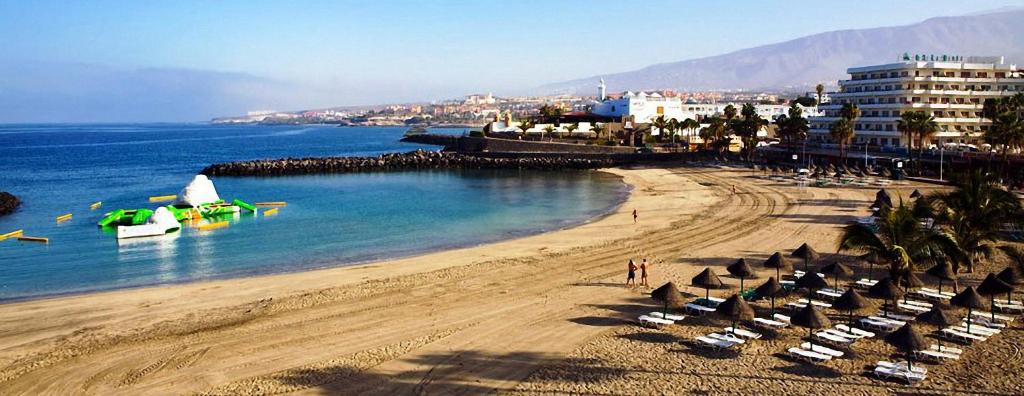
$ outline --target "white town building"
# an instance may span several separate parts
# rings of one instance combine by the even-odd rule
[[[984,99],[1013,95],[1024,91],[1024,78],[1015,65],[1005,63],[1003,57],[991,57],[929,56],[904,54],[900,62],[880,65],[848,68],[850,79],[838,81],[840,91],[830,93],[831,102],[820,106],[825,115],[818,117],[810,117],[810,140],[815,141],[829,141],[829,126],[838,119],[840,110],[846,102],[856,104],[862,114],[855,121],[854,143],[867,142],[872,145],[904,147],[908,143],[896,127],[902,112],[923,111],[933,116],[940,129],[933,142],[925,142],[925,148],[931,143],[978,144],[991,122],[981,117]]]

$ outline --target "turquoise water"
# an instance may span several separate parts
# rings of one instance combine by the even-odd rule
[[[626,195],[625,186],[616,178],[594,172],[424,171],[259,178],[213,178],[221,197],[249,201],[288,201],[275,217],[239,215],[228,228],[202,232],[186,227],[181,232],[160,237],[119,241],[95,225],[105,212],[118,208],[156,207],[147,201],[149,196],[177,193],[201,168],[210,163],[245,159],[337,155],[361,156],[434,148],[397,142],[405,128],[350,128],[295,126],[219,126],[195,124],[150,124],[142,125],[0,125],[0,190],[12,192],[24,201],[17,213],[0,219],[0,233],[23,228],[26,235],[50,237],[50,245],[0,240],[0,299],[4,300],[330,267],[472,245],[561,228],[586,221],[617,206]],[[56,225],[55,216],[72,212],[73,220]],[[101,209],[91,212],[89,203],[103,201]]]

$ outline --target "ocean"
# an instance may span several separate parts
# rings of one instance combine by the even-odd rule
[[[0,241],[0,300],[15,300],[94,291],[334,267],[486,243],[563,228],[590,220],[619,206],[628,192],[618,178],[592,171],[545,172],[509,170],[441,170],[277,177],[213,178],[221,199],[237,198],[247,202],[287,201],[275,216],[241,214],[232,219],[230,227],[204,232],[188,227],[166,236],[119,241],[96,225],[105,213],[120,208],[156,208],[147,197],[178,193],[202,167],[212,163],[248,159],[317,156],[373,156],[385,153],[438,148],[398,142],[406,128],[176,124],[62,124],[58,125],[0,125],[0,191],[12,192],[24,202],[16,213],[0,218],[0,234],[23,228],[26,235],[50,238],[49,245],[11,240]],[[56,216],[72,213],[70,221],[56,223]],[[102,201],[102,207],[90,211],[90,203]],[[439,130],[459,135],[462,129]]]

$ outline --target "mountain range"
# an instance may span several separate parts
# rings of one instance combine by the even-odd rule
[[[1024,62],[1024,9],[1019,7],[980,14],[933,18],[911,25],[864,29],[842,30],[816,34],[778,43],[740,50],[720,55],[652,65],[638,70],[590,77],[544,85],[538,89],[543,94],[557,93],[586,94],[594,92],[599,78],[604,78],[610,92],[658,89],[703,90],[729,89],[809,91],[819,83],[833,86],[838,79],[846,78],[846,69],[850,67],[897,62],[902,54],[1003,55],[1008,63]]]

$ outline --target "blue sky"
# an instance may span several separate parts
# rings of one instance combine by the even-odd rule
[[[273,1],[224,1],[208,2],[110,1],[64,2],[0,0],[0,104],[15,108],[0,111],[0,121],[96,121],[199,120],[217,112],[253,108],[299,108],[439,99],[472,92],[519,93],[549,82],[638,68],[651,64],[717,54],[831,30],[910,24],[935,16],[964,14],[1008,6],[1024,6],[1024,1],[970,0],[819,2],[777,1],[480,1]],[[195,102],[182,111],[179,101]],[[54,97],[50,109],[39,109]]]

